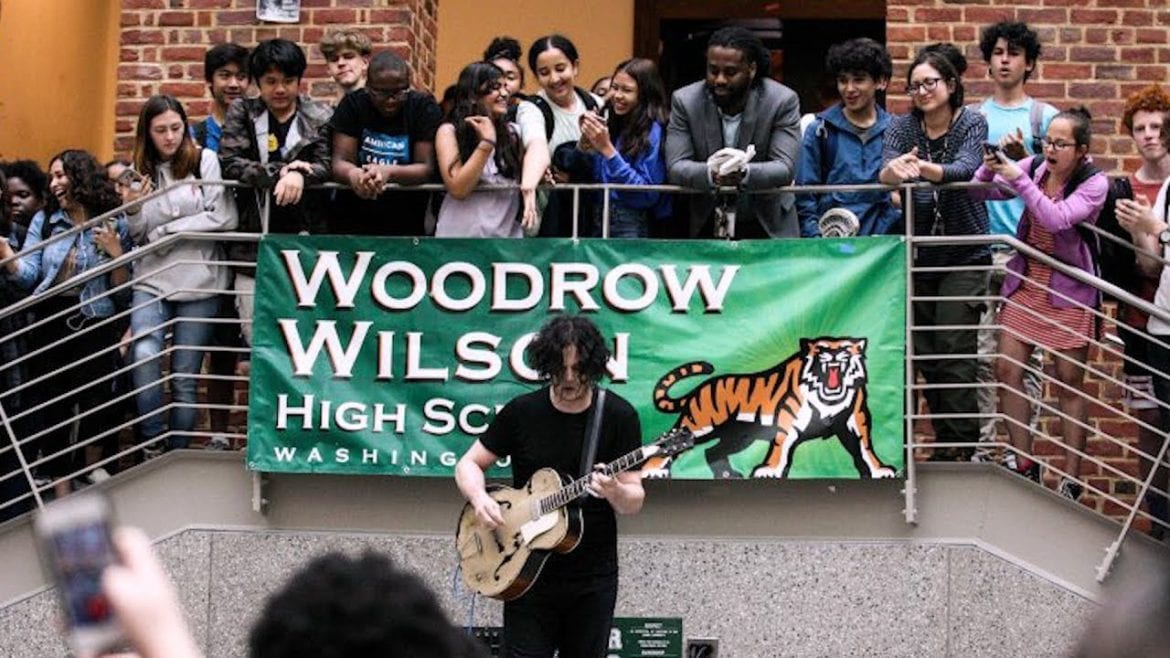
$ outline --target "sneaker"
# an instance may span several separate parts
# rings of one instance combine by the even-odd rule
[[[1021,468],[1020,463],[1025,460],[1019,458],[1015,453],[1007,452],[1000,463],[1005,468],[1015,474],[1037,483],[1041,483],[1041,469],[1039,463],[1031,460],[1027,460],[1027,465]]]
[[[98,467],[88,474],[85,479],[91,484],[98,484],[111,478],[110,474],[104,467]]]
[[[214,450],[218,451],[231,450],[232,448],[231,441],[225,436],[217,434],[211,437],[207,442],[204,447],[205,450]]]
[[[162,455],[164,451],[161,445],[157,443],[142,449],[142,456],[144,461],[150,460],[158,457]]]
[[[1073,501],[1077,501],[1083,493],[1084,487],[1080,484],[1068,478],[1062,478],[1057,488],[1059,494]]]

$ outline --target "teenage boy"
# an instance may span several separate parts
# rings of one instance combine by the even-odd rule
[[[441,117],[441,109],[430,94],[412,90],[409,66],[394,52],[384,51],[374,55],[369,67],[369,79],[366,87],[344,97],[332,118],[333,137],[332,174],[336,181],[350,186],[352,194],[339,195],[345,210],[337,212],[338,219],[344,218],[345,224],[331,226],[334,233],[398,236],[423,236],[427,194],[415,191],[382,192],[385,184],[416,185],[428,182],[435,168],[434,139]]]
[[[986,117],[988,125],[988,141],[1002,145],[1007,156],[1017,160],[1043,152],[1038,146],[1046,132],[1048,124],[1058,111],[1055,107],[1032,98],[1025,92],[1025,84],[1035,71],[1041,50],[1037,33],[1022,22],[1003,21],[984,28],[981,36],[980,49],[994,84],[993,95],[973,107]],[[997,304],[991,303],[982,311],[978,341],[980,358],[978,364],[980,418],[980,442],[994,442],[996,438],[997,403],[994,357],[997,348],[995,323]],[[1015,236],[1024,208],[1023,199],[1014,199],[987,202],[990,234]],[[1033,400],[1030,424],[1034,429],[1039,419],[1039,407],[1036,401],[1042,398],[1039,376],[1032,372],[1042,370],[1042,355],[1039,349],[1033,351],[1024,379],[1024,386],[1029,398]],[[993,265],[989,285],[989,296],[997,296],[1002,285],[1004,268],[1016,252],[1004,245],[992,245]],[[990,457],[989,450],[979,449],[972,459],[986,462]]]
[[[839,185],[876,183],[881,168],[883,139],[890,116],[880,105],[892,73],[891,58],[883,46],[870,38],[859,38],[830,46],[826,60],[827,75],[835,82],[840,102],[819,113],[804,133],[796,180],[797,185]],[[840,191],[829,193],[802,193],[797,195],[796,204],[803,238],[820,236],[819,219],[831,208],[842,208],[851,211],[858,220],[857,235],[878,235],[888,233],[900,218],[900,211],[892,206],[890,194],[881,191],[863,192]]]
[[[213,47],[204,54],[204,76],[213,99],[210,116],[192,126],[192,136],[199,145],[213,151],[218,151],[223,126],[228,108],[235,99],[242,98],[248,84],[247,60],[248,56],[248,49],[233,43],[223,43]]]
[[[1159,192],[1170,173],[1170,151],[1163,142],[1162,135],[1170,108],[1170,96],[1156,83],[1136,92],[1127,99],[1122,116],[1122,125],[1134,141],[1142,163],[1129,179],[1136,204],[1130,208],[1150,209],[1159,196]],[[1124,398],[1129,413],[1145,424],[1138,424],[1138,445],[1146,454],[1157,455],[1164,435],[1151,429],[1160,426],[1160,414],[1154,396],[1154,377],[1144,365],[1150,363],[1150,354],[1154,347],[1148,337],[1149,316],[1132,306],[1119,303],[1117,333],[1123,339],[1126,359],[1123,364]],[[1101,240],[1102,277],[1153,304],[1159,281],[1158,272],[1143,272],[1132,249],[1116,248],[1109,241]],[[1149,513],[1164,524],[1170,524],[1170,508],[1166,497],[1150,491],[1145,495]],[[1116,209],[1105,207],[1098,220],[1098,226],[1124,238],[1131,237],[1118,223]],[[1152,482],[1157,489],[1165,491],[1169,482],[1167,469],[1162,467]],[[1166,535],[1166,526],[1155,523],[1151,527],[1151,534],[1160,539]],[[1139,459],[1140,475],[1144,480],[1148,475],[1152,462]],[[1165,205],[1156,209],[1154,216],[1165,218]],[[1117,193],[1119,207],[1125,196]]]
[[[336,105],[348,94],[365,86],[372,48],[372,43],[367,35],[354,29],[329,32],[318,45],[326,61],[328,72],[339,88],[338,93],[331,104]]]
[[[270,209],[268,231],[274,233],[322,233],[324,228],[315,193],[305,193],[305,187],[324,183],[329,179],[330,150],[326,135],[332,108],[327,104],[300,96],[302,77],[306,68],[305,56],[298,44],[284,39],[271,39],[257,45],[248,60],[249,72],[259,89],[259,98],[244,98],[231,105],[227,114],[219,151],[224,179],[237,180],[256,189],[237,188],[240,232],[260,232],[263,197],[267,196]],[[236,270],[235,288],[244,339],[251,345],[254,278],[254,267]],[[255,262],[257,247],[255,242],[231,242],[228,251],[229,260]]]

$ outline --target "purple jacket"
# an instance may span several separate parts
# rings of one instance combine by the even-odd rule
[[[1054,258],[1096,276],[1096,266],[1092,253],[1075,226],[1082,222],[1095,223],[1105,202],[1108,189],[1108,178],[1099,171],[1081,183],[1068,198],[1057,201],[1050,200],[1037,185],[1047,171],[1047,163],[1043,160],[1036,169],[1034,180],[1027,176],[1033,158],[1042,156],[1035,156],[1019,161],[1016,165],[1026,174],[1008,182],[984,166],[977,169],[974,180],[982,182],[996,182],[1011,187],[1020,198],[1024,199],[1027,209],[1019,224],[1016,238],[1025,242],[1033,219],[1054,234]],[[1084,306],[1095,308],[1099,306],[1099,294],[1096,288],[1082,283],[1057,270],[1052,270],[1050,301],[1055,307],[1066,308]],[[1008,297],[1018,289],[1027,268],[1026,256],[1017,253],[1007,264],[1008,271],[1018,276],[1006,276],[1001,291],[1004,297]],[[999,200],[1011,197],[1000,189],[970,189],[971,196],[984,200]],[[1060,295],[1075,300],[1071,302]]]

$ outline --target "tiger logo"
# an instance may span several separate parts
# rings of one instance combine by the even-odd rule
[[[728,459],[758,439],[772,442],[763,462],[751,470],[754,478],[787,478],[794,449],[806,440],[836,436],[851,456],[861,478],[894,478],[895,469],[883,463],[873,450],[871,438],[871,415],[867,405],[865,353],[867,340],[863,338],[822,337],[800,339],[800,351],[772,368],[752,374],[731,374],[709,377],[684,396],[672,399],[668,390],[683,379],[715,372],[711,363],[694,361],[669,371],[659,380],[653,391],[654,405],[663,413],[680,414],[673,428],[685,427],[695,435],[696,443],[718,441],[704,453],[716,478],[741,478]],[[643,467],[643,477],[669,477],[671,459],[654,457]]]

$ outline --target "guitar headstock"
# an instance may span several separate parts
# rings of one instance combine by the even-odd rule
[[[648,447],[654,449],[654,456],[671,457],[693,447],[696,438],[690,429],[683,427],[679,427],[669,431],[663,435]]]

